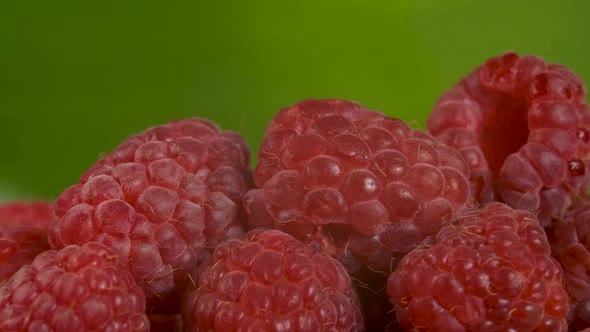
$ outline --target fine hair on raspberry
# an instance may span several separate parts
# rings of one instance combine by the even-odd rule
[[[550,247],[546,234],[533,214],[524,210],[515,210],[504,204],[493,201],[482,208],[462,211],[453,223],[443,227],[436,236],[422,247],[416,248],[404,257],[398,269],[389,276],[387,292],[396,309],[395,313],[404,329],[416,331],[567,331],[568,297],[564,287],[563,273],[557,261],[551,257]]]
[[[119,257],[102,244],[94,242],[81,246],[72,245],[59,250],[48,250],[38,255],[30,265],[26,265],[0,286],[0,331],[119,331],[148,332],[150,325],[146,313],[146,300],[143,291],[139,288],[130,272],[119,261]]]
[[[459,151],[470,167],[470,179],[478,202],[502,201],[513,207],[525,209],[537,214],[543,226],[547,226],[553,218],[560,218],[576,198],[584,193],[590,181],[588,166],[590,159],[590,111],[585,101],[586,93],[584,82],[573,72],[563,65],[546,63],[541,57],[530,55],[520,56],[512,51],[487,60],[439,98],[426,123],[430,133]]]
[[[81,244],[91,241],[100,241],[119,255],[146,294],[150,308],[160,313],[176,313],[179,309],[179,302],[186,285],[187,275],[203,261],[218,242],[244,234],[241,198],[250,186],[251,171],[248,167],[250,155],[248,146],[238,133],[221,129],[211,121],[198,118],[174,121],[148,129],[127,139],[109,154],[103,157],[82,175],[79,183],[67,188],[55,201],[54,208],[57,218],[50,229],[49,238],[51,246],[58,249],[71,244]]]
[[[185,294],[182,313],[186,331],[364,331],[364,326],[359,302],[351,281],[344,268],[338,261],[323,253],[314,253],[305,245],[291,236],[278,230],[254,230],[237,239],[228,240],[218,246],[193,287]]]
[[[456,210],[468,204],[471,199],[468,177],[468,168],[461,156],[451,148],[425,133],[411,128],[403,121],[366,108],[354,102],[331,99],[309,99],[279,111],[268,126],[260,150],[254,177],[257,188],[249,191],[244,198],[249,226],[279,229],[295,236],[305,242],[332,254],[340,260],[351,274],[366,269],[388,274],[403,255],[450,220]]]

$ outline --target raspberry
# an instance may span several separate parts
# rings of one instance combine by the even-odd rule
[[[73,245],[58,251],[50,250],[39,254],[30,265],[26,265],[10,278],[0,289],[0,322],[2,322],[2,331],[149,331],[149,322],[145,312],[145,297],[128,270],[120,265],[116,255],[99,243],[89,243],[81,247]]]
[[[404,257],[397,270],[389,276],[387,292],[396,309],[397,317],[404,328],[419,331],[567,331],[566,317],[569,307],[568,298],[563,286],[563,276],[560,266],[550,255],[550,246],[545,233],[535,216],[526,210],[514,210],[505,204],[495,202],[485,205],[482,209],[463,212],[453,223],[442,228],[429,245],[414,250]]]
[[[546,227],[552,218],[559,218],[571,204],[572,198],[584,191],[590,180],[590,175],[587,169],[590,156],[590,113],[585,101],[585,87],[580,78],[566,67],[555,64],[546,64],[541,58],[534,56],[519,57],[516,53],[507,53],[489,60],[440,97],[427,121],[427,128],[431,134],[459,150],[470,166],[470,177],[477,199],[482,203],[496,200],[536,213],[540,210],[539,220]]]
[[[221,131],[217,125],[204,119],[192,118],[150,128],[128,139],[84,173],[79,183],[68,188],[57,198],[54,209],[58,219],[50,229],[49,240],[53,248],[62,248],[70,244],[81,244],[92,241],[101,242],[118,254],[130,269],[138,284],[146,294],[150,310],[160,309],[170,313],[178,311],[180,297],[185,288],[185,278],[210,252],[219,241],[243,234],[241,198],[248,188],[252,171],[248,170],[249,156],[248,146],[239,134],[229,131]]]
[[[53,208],[51,202],[40,200],[35,201],[17,201],[0,204],[0,226],[7,224],[29,225],[37,227],[41,229],[46,230],[53,219]]]
[[[278,112],[268,127],[261,146],[254,181],[260,188],[249,191],[244,198],[244,204],[249,215],[248,222],[251,226],[277,229],[287,232],[308,243],[334,255],[342,262],[350,273],[355,273],[365,266],[372,270],[388,274],[401,257],[427,236],[433,234],[452,217],[456,209],[465,205],[470,199],[467,166],[458,153],[427,134],[411,129],[402,121],[365,108],[353,102],[326,99],[304,101]]]
[[[330,256],[320,253],[313,253],[306,245],[287,234],[276,230],[253,230],[239,239],[233,239],[221,244],[215,249],[212,257],[194,287],[185,294],[182,312],[186,331],[363,331],[363,324],[357,296],[352,287],[351,281],[343,266]]]
[[[24,225],[12,225],[8,224],[4,225],[0,225],[0,284],[11,276],[23,266],[31,263],[38,254],[49,249],[49,245],[47,241],[47,232],[36,227]]]
[[[23,266],[31,263],[38,254],[49,249],[46,230],[53,218],[51,202],[43,201],[33,201],[31,202],[19,201],[0,204],[0,284],[16,272]]]
[[[563,267],[566,284],[566,289],[570,297],[572,305],[571,311],[572,325],[590,326],[590,200],[585,200],[576,203],[554,227],[548,230],[552,251],[554,255]]]

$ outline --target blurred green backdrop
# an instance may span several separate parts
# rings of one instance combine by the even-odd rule
[[[204,1],[31,1],[5,1],[0,6],[0,200],[23,198],[54,198],[66,187],[76,182],[82,172],[129,135],[169,120],[194,116],[206,117],[226,128],[241,132],[250,144],[255,156],[266,125],[277,110],[310,97],[329,97],[355,100],[369,107],[412,122],[415,127],[422,128],[429,111],[439,95],[480,63],[507,50],[539,54],[548,60],[568,65],[585,80],[590,80],[590,47],[585,38],[590,29],[590,1],[490,1],[396,0]]]

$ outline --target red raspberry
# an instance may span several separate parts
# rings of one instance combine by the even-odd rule
[[[36,227],[24,225],[12,225],[8,224],[4,225],[0,225],[0,284],[11,276],[23,266],[31,263],[38,254],[49,249],[49,245],[47,241],[47,232]]]
[[[17,201],[0,204],[0,226],[7,224],[28,225],[37,227],[41,229],[46,230],[53,219],[53,208],[51,202],[40,200],[35,201]]]
[[[23,266],[31,263],[38,254],[49,249],[46,230],[53,219],[52,207],[51,203],[44,201],[16,201],[0,204],[0,284],[16,272]]]
[[[467,166],[458,153],[427,134],[411,129],[402,121],[365,108],[355,103],[342,100],[307,100],[278,112],[266,130],[255,172],[255,182],[260,188],[249,191],[244,198],[250,226],[280,229],[335,255],[351,274],[365,265],[373,270],[388,274],[401,257],[427,236],[433,234],[452,217],[456,209],[465,205],[470,198]]]
[[[149,322],[145,312],[145,297],[128,270],[120,265],[116,255],[99,243],[90,243],[81,247],[70,246],[58,251],[50,250],[39,254],[31,264],[23,267],[0,288],[0,322],[2,322],[2,331],[149,331]]]
[[[83,174],[79,183],[66,189],[55,202],[55,213],[58,219],[51,228],[49,237],[51,245],[56,248],[93,241],[101,242],[118,254],[130,269],[140,287],[145,291],[150,309],[155,306],[172,313],[178,310],[180,297],[185,288],[185,278],[219,241],[243,234],[241,200],[250,183],[249,152],[247,145],[239,134],[229,131],[221,131],[218,126],[208,120],[193,118],[151,128],[128,139]]]
[[[186,331],[363,331],[363,324],[357,296],[352,287],[351,281],[344,268],[339,262],[327,255],[320,253],[312,253],[308,247],[288,234],[275,230],[254,230],[239,239],[230,240],[219,245],[214,251],[212,258],[207,265],[194,288],[185,294],[182,312]]]
[[[432,243],[414,250],[404,257],[398,268],[388,279],[388,295],[396,307],[397,317],[404,328],[423,331],[567,331],[566,317],[569,307],[567,295],[563,286],[563,275],[559,265],[550,255],[550,246],[544,231],[533,214],[524,210],[515,210],[501,203],[494,202],[484,206],[481,210],[466,211],[453,223],[442,228]]]
[[[585,190],[590,180],[590,175],[586,168],[590,158],[590,113],[585,101],[585,87],[580,78],[567,68],[561,65],[545,63],[541,58],[534,56],[519,57],[516,53],[507,53],[491,59],[473,71],[439,99],[427,121],[427,127],[431,134],[457,149],[468,162],[471,169],[471,180],[477,197],[483,203],[495,200],[536,213],[540,210],[539,219],[544,227],[554,216],[559,218],[571,203],[572,198]]]
[[[574,322],[572,324],[580,328],[590,326],[590,200],[585,200],[575,204],[553,228],[548,230],[552,251],[554,255],[563,267],[566,284],[566,289],[569,295],[572,304],[571,317]]]

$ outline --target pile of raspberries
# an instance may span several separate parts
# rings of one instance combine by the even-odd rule
[[[423,131],[409,127],[407,123],[349,101],[334,99],[309,99],[278,111],[266,128],[255,168],[250,169],[250,148],[238,133],[221,129],[214,122],[200,118],[179,120],[153,127],[131,137],[95,163],[53,201],[7,202],[0,205],[0,331],[270,331],[590,331],[590,113],[582,80],[564,65],[549,64],[537,56],[508,53],[490,59],[458,82],[436,102]]]

